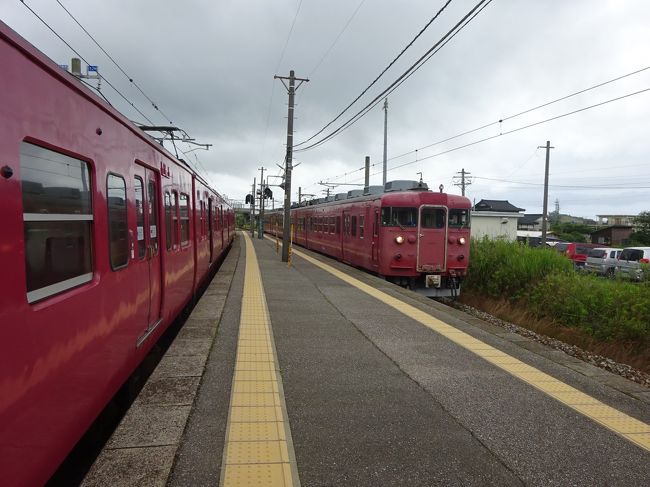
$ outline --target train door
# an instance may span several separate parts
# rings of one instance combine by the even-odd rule
[[[374,209],[372,228],[371,252],[372,256],[372,266],[377,267],[379,263],[379,240],[380,218],[380,213],[379,209]]]
[[[145,280],[148,285],[148,313],[146,313],[146,323],[143,323],[144,332],[137,344],[141,344],[161,321],[162,283],[161,261],[159,245],[159,194],[157,173],[140,165],[136,165],[134,179],[137,225],[136,231],[137,253],[135,260],[136,264],[146,276]]]
[[[342,247],[342,253],[341,251],[342,260],[346,262],[350,262],[352,258],[351,247],[352,242],[351,231],[351,215],[350,211],[343,211],[342,226],[342,233],[341,237]]]
[[[447,208],[443,206],[427,205],[423,205],[419,207],[417,253],[417,270],[421,272],[441,272],[446,270],[447,242]]]
[[[213,199],[209,197],[208,202],[208,224],[209,246],[209,261],[212,262],[213,260],[213,251],[214,253],[213,244]]]

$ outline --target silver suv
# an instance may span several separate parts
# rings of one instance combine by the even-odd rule
[[[615,269],[617,262],[617,260],[621,254],[623,249],[617,248],[593,248],[588,253],[585,265],[585,270],[591,272],[609,277],[613,277],[615,273]]]
[[[650,247],[631,247],[623,249],[617,262],[615,271],[617,276],[625,277],[630,279],[639,280],[643,279],[644,267],[647,273],[647,268],[650,261]]]

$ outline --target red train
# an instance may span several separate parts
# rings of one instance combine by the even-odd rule
[[[326,254],[351,265],[368,270],[427,296],[454,296],[459,293],[461,280],[467,273],[469,262],[470,216],[471,202],[465,197],[429,191],[425,183],[414,181],[392,181],[383,186],[371,186],[363,190],[355,190],[303,203],[292,208],[293,242],[299,245]],[[270,211],[265,220],[265,232],[281,235],[283,217],[280,211]]]
[[[178,160],[106,103],[0,21],[0,58],[2,62],[0,101],[0,257],[3,278],[0,282],[0,473],[2,485],[29,486],[43,485],[175,317],[187,306],[229,248],[234,235],[234,213],[225,201],[183,162]]]

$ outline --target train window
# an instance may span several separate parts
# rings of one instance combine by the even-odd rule
[[[187,194],[181,192],[180,197],[180,241],[182,246],[185,246],[189,244],[190,235],[189,218],[189,198]]]
[[[206,232],[205,229],[205,203],[202,199],[200,202],[200,232],[202,237],[204,237]]]
[[[123,177],[113,174],[108,174],[107,181],[108,221],[110,256],[110,263],[113,271],[124,267],[128,264],[129,250],[128,227],[127,223],[126,188],[126,183]]]
[[[351,216],[351,236],[356,236],[357,230],[357,217],[355,216]]]
[[[138,251],[138,258],[143,259],[146,254],[146,248],[144,226],[144,185],[142,180],[140,177],[136,176],[134,180],[135,205],[136,215],[136,235]]]
[[[173,213],[174,209],[172,203],[172,197],[169,192],[165,192],[164,199],[165,218],[166,236],[166,246],[167,250],[171,250],[173,246],[173,235],[174,231],[173,224]]]
[[[446,214],[445,209],[439,208],[423,207],[421,214],[421,226],[424,228],[436,228],[440,229],[445,227],[445,218]]]
[[[27,302],[31,303],[88,282],[92,279],[92,232],[93,214],[91,204],[90,168],[86,162],[22,141],[20,149],[20,161],[22,188]]]
[[[364,233],[365,217],[364,215],[360,215],[359,218],[359,238],[362,239],[364,238]]]
[[[338,216],[336,218],[336,234],[340,234],[341,224],[341,218],[342,217]]]
[[[449,209],[449,219],[448,224],[450,227],[461,228],[470,228],[470,213],[469,209]]]
[[[329,233],[334,234],[335,232],[335,217],[330,217],[329,220]]]
[[[158,207],[157,202],[157,194],[155,181],[149,180],[148,187],[149,231],[152,257],[158,254],[158,243],[157,220],[157,211]]]
[[[378,236],[379,226],[379,213],[376,209],[375,213],[375,217],[373,225],[373,236],[376,237]]]
[[[417,208],[407,207],[383,207],[381,211],[381,216],[382,226],[417,227],[418,217],[418,212]]]

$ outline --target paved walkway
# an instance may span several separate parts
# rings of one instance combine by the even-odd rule
[[[323,257],[296,249],[291,267],[281,262],[272,241],[239,239],[217,279],[232,277],[221,311],[214,303],[194,311],[218,327],[199,383],[194,368],[172,390],[199,385],[189,402],[166,400],[185,419],[171,420],[167,413],[145,414],[145,419],[127,417],[112,439],[105,456],[119,458],[129,449],[127,467],[97,463],[85,484],[91,485],[141,485],[370,485],[646,485],[650,468],[650,395],[647,389],[521,337]],[[122,429],[140,423],[148,426],[140,440],[125,434]],[[182,364],[166,366],[155,377],[179,375],[184,369]],[[156,387],[147,385],[138,401],[149,407]],[[131,438],[120,449],[120,438]],[[156,414],[163,421],[155,426]]]

